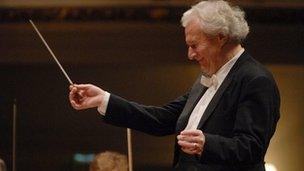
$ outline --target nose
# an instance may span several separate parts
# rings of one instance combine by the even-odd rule
[[[188,57],[191,61],[192,60],[195,58],[196,54],[190,46],[188,49]]]

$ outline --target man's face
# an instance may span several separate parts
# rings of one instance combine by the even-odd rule
[[[188,47],[188,58],[191,60],[195,60],[199,63],[202,73],[206,76],[210,76],[216,72],[219,68],[221,63],[220,55],[221,49],[221,43],[218,38],[218,36],[212,37],[208,36],[204,33],[203,32],[197,20],[192,20],[185,28],[185,35],[186,43]]]

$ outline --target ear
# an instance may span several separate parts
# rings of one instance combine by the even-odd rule
[[[222,47],[228,42],[229,38],[228,36],[222,34],[218,34],[217,38],[220,45]]]

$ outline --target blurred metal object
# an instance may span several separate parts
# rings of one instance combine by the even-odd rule
[[[16,171],[16,137],[17,121],[17,101],[18,100],[14,99],[13,108],[13,138],[12,143],[13,141],[12,149],[13,147],[12,152],[12,171]]]
[[[128,165],[129,171],[133,171],[133,164],[132,149],[132,144],[131,133],[131,129],[129,128],[127,128],[127,134],[128,150]]]

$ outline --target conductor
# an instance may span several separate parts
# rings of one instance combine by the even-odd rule
[[[117,126],[126,127],[159,136],[175,134],[176,140],[173,166],[174,170],[191,171],[199,170],[208,171],[265,171],[264,158],[271,138],[274,134],[279,116],[280,98],[278,89],[272,74],[261,64],[254,59],[241,44],[249,32],[249,28],[244,13],[239,7],[230,5],[228,2],[221,0],[200,1],[182,15],[181,23],[185,29],[185,40],[188,47],[188,58],[197,62],[201,72],[188,92],[163,106],[148,106],[129,101],[91,84],[71,84],[69,97],[71,105],[78,110],[90,108],[96,108],[106,122]]]

